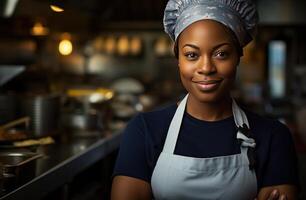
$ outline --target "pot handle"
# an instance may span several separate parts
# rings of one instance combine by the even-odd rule
[[[27,129],[29,127],[30,119],[30,117],[26,116],[28,117],[23,117],[19,119],[15,120],[1,126],[0,125],[0,130],[3,130],[11,128],[17,125],[25,123]]]

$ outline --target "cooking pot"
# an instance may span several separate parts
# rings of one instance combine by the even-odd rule
[[[87,131],[94,130],[102,130],[103,128],[103,121],[102,113],[98,112],[94,110],[89,111],[91,112],[83,113],[74,112],[68,113],[63,113],[62,118],[62,126],[73,130],[89,130]]]
[[[29,116],[31,120],[30,123],[30,130],[33,132],[34,136],[41,136],[53,134],[58,128],[58,124],[60,115],[60,96],[55,94],[51,94],[47,95],[40,95],[30,96],[24,97],[21,103],[21,113],[25,116]]]
[[[110,106],[109,102],[113,99],[114,93],[112,90],[105,88],[79,88],[69,89],[67,92],[67,97],[65,107],[62,114],[61,119],[61,126],[68,129],[73,130],[73,133],[77,135],[88,135],[87,133],[100,131],[106,128],[107,122],[110,118]]]
[[[16,188],[16,175],[12,174],[5,173],[5,170],[3,165],[0,165],[0,171],[1,169],[0,178],[0,196],[4,195],[7,191],[12,190],[15,186]]]
[[[13,189],[19,185],[23,184],[30,180],[34,178],[36,166],[34,161],[42,156],[42,154],[38,154],[25,149],[11,149],[13,150],[0,151],[0,183],[1,195]]]

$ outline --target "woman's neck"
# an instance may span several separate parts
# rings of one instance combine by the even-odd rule
[[[216,121],[224,119],[230,116],[232,116],[232,99],[229,97],[223,99],[219,101],[213,102],[202,102],[194,98],[193,96],[189,95],[186,108],[188,113],[192,116],[198,119],[208,121]]]

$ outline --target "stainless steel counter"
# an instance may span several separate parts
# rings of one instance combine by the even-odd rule
[[[36,160],[35,167],[36,165],[35,173],[35,177],[31,180],[22,185],[21,185],[4,195],[0,199],[40,199],[49,193],[72,180],[74,176],[108,155],[119,147],[120,141],[120,131],[115,133],[109,134],[103,137],[90,137],[68,138],[64,139],[60,142],[56,142],[55,144],[47,145],[38,147],[37,152],[45,155],[41,158]]]

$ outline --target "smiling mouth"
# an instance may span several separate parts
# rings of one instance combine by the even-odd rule
[[[197,88],[198,88],[202,91],[207,92],[213,91],[218,88],[220,84],[223,81],[221,80],[209,80],[205,81],[191,81],[196,84]]]

